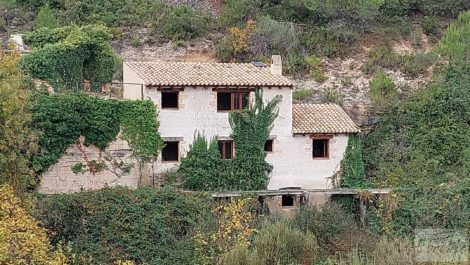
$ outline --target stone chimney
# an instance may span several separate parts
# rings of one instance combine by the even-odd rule
[[[272,55],[270,69],[271,74],[275,75],[282,76],[282,63],[281,56],[279,55]]]

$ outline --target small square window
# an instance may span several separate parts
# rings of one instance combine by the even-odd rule
[[[218,142],[218,146],[220,154],[222,159],[232,159],[233,157],[233,141],[231,140],[221,140],[219,141]]]
[[[177,91],[162,91],[161,94],[161,101],[162,109],[178,109],[178,98],[179,92]]]
[[[294,205],[294,196],[292,195],[282,195],[282,207],[293,207]]]
[[[328,148],[329,140],[327,139],[315,139],[313,140],[312,149],[312,154],[313,158],[328,158],[329,156],[329,152]]]
[[[165,145],[162,151],[162,161],[165,162],[178,162],[179,160],[179,142],[177,141],[167,141],[169,142],[165,142]]]
[[[273,141],[271,138],[270,140],[266,140],[264,148],[265,153],[266,152],[273,152]]]

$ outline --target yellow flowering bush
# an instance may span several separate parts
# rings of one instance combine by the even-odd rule
[[[56,265],[63,264],[67,264],[67,260],[62,252],[55,253],[51,252],[51,247],[49,243],[45,229],[39,227],[37,223],[21,206],[21,202],[19,198],[15,196],[13,189],[7,185],[0,185],[0,264],[7,264],[11,265],[22,264],[52,264]]]
[[[225,253],[237,245],[248,246],[250,243],[250,238],[257,231],[254,227],[257,217],[255,209],[257,201],[255,198],[249,197],[243,198],[234,198],[227,202],[221,202],[216,205],[212,212],[216,218],[216,223],[215,228],[210,232],[197,231],[195,238],[199,245],[199,250],[203,264],[213,264],[215,259],[222,253]]]
[[[233,49],[235,54],[237,54],[245,52],[248,50],[248,41],[250,36],[254,31],[256,27],[256,22],[252,20],[248,20],[245,27],[241,29],[242,28],[236,27],[231,27],[230,30],[231,35],[233,38]]]

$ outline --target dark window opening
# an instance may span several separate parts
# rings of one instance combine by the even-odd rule
[[[218,92],[217,95],[217,110],[228,111],[226,110],[231,110],[231,93],[226,93]]]
[[[217,110],[221,111],[240,110],[245,109],[248,107],[249,97],[249,92],[238,92],[234,93],[230,92],[218,92],[217,95]]]
[[[233,157],[233,141],[229,140],[225,140],[223,141],[218,141],[218,146],[220,154],[222,159],[232,159]]]
[[[162,161],[167,162],[173,161],[171,162],[179,161],[179,142],[175,141],[167,141],[169,142],[165,142],[165,146],[162,151]]]
[[[268,140],[265,142],[264,151],[268,152],[272,152],[273,150],[273,140]]]
[[[292,195],[282,195],[282,207],[290,207],[294,206],[294,196]]]
[[[327,139],[315,139],[313,140],[312,149],[312,154],[314,158],[328,158],[329,154],[328,150],[328,146],[329,140]]]
[[[171,108],[178,108],[178,96],[179,92],[173,92],[175,91],[167,92],[163,91],[161,92],[162,98],[162,109]]]

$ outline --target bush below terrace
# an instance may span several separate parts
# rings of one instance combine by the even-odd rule
[[[113,264],[118,261],[129,260],[139,264],[198,264],[197,257],[195,253],[196,243],[191,236],[192,228],[201,221],[204,216],[210,215],[211,203],[207,198],[178,193],[175,189],[165,188],[159,191],[152,188],[141,188],[134,191],[126,188],[106,188],[98,191],[85,192],[68,195],[56,195],[39,197],[38,201],[36,217],[49,232],[51,243],[55,245],[63,243],[71,247],[72,253],[76,253],[76,262],[81,264],[90,262],[94,264]]]

